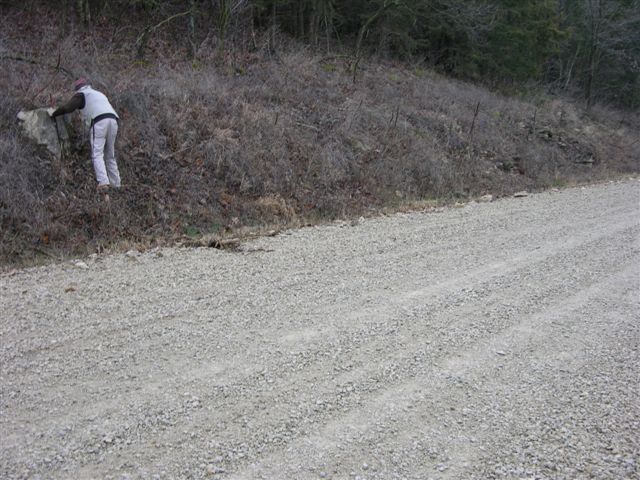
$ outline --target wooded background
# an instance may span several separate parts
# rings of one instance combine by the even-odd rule
[[[195,58],[200,44],[216,42],[221,53],[231,45],[249,45],[256,40],[255,31],[286,33],[330,55],[348,52],[354,57],[353,67],[355,80],[360,57],[372,53],[427,65],[449,75],[482,82],[492,86],[514,91],[540,84],[553,92],[569,93],[583,98],[589,107],[596,100],[632,109],[640,107],[640,0],[287,0],[64,0],[59,3],[62,31],[79,26],[89,29],[104,22],[122,22],[133,17],[145,25],[136,35],[136,54],[144,57],[148,41],[168,28],[181,30],[183,46]],[[25,2],[25,9],[39,1]]]

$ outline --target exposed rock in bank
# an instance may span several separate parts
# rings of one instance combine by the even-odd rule
[[[25,135],[34,141],[39,145],[45,146],[49,152],[53,154],[56,159],[60,160],[62,156],[69,148],[69,138],[68,125],[63,117],[52,118],[50,114],[54,109],[38,108],[40,109],[20,111],[17,116],[18,119]]]

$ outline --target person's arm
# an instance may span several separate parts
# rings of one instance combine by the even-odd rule
[[[76,93],[67,103],[57,108],[51,115],[54,118],[58,116],[70,113],[78,109],[82,109],[85,105],[85,101],[84,94],[80,93]]]

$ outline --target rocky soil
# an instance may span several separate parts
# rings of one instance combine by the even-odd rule
[[[291,231],[244,244],[235,253],[213,249],[165,249],[136,254],[104,256],[0,274],[0,478],[265,479],[640,479],[640,182],[632,180],[426,212],[403,214]]]

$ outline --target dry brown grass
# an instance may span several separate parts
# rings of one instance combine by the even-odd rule
[[[204,48],[195,64],[182,59],[183,54],[157,44],[160,53],[149,63],[136,63],[124,47],[78,32],[58,40],[56,28],[43,24],[38,41],[29,41],[26,23],[7,17],[0,24],[3,50],[24,52],[43,62],[56,62],[49,52],[59,52],[64,67],[87,76],[109,96],[122,118],[117,148],[124,187],[107,206],[96,197],[86,143],[79,136],[75,155],[65,160],[69,179],[54,178],[45,155],[20,136],[14,121],[18,109],[47,105],[52,97],[61,100],[68,96],[70,79],[59,73],[27,63],[0,59],[0,213],[1,219],[0,258],[12,262],[37,250],[58,251],[97,250],[126,240],[150,245],[187,234],[220,234],[249,225],[297,223],[355,215],[373,208],[403,204],[419,205],[426,199],[463,199],[487,193],[503,195],[524,189],[539,189],[563,183],[593,180],[612,174],[639,171],[638,115],[620,115],[599,107],[589,115],[562,99],[540,98],[534,103],[503,96],[478,87],[398,65],[373,60],[363,65],[360,82],[354,86],[344,60],[327,60],[295,44],[281,45],[277,59],[262,52],[235,52],[232,65],[218,61]]]

